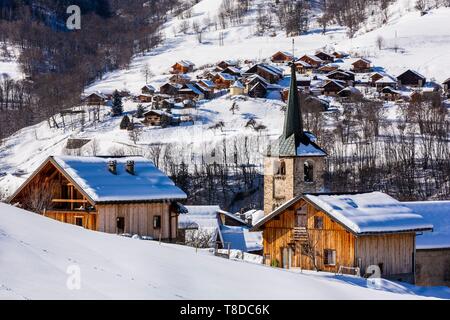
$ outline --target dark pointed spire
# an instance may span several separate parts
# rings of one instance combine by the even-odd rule
[[[289,137],[293,134],[295,134],[295,138],[296,144],[300,141],[303,135],[303,126],[299,95],[298,92],[296,76],[296,70],[294,60],[291,64],[291,80],[287,108],[285,116],[283,135],[286,140]]]

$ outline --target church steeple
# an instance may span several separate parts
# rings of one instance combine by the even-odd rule
[[[300,100],[298,92],[296,74],[296,69],[293,61],[291,64],[291,78],[287,108],[285,116],[284,124],[283,135],[285,139],[289,138],[293,133],[295,136],[296,146],[301,139],[303,135],[303,123],[301,111]]]

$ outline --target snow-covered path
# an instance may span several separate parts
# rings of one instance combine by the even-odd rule
[[[411,299],[424,298],[420,294],[435,297],[450,298],[450,289],[440,288],[426,289],[385,281],[379,291],[367,288],[365,280],[349,277],[335,277],[329,274],[302,274],[239,261],[228,260],[216,257],[204,251],[195,252],[192,248],[149,241],[144,241],[84,230],[78,227],[57,222],[4,204],[0,204],[0,299],[268,299]],[[81,290],[69,290],[66,285],[69,276],[66,272],[70,266],[79,267],[81,278]]]

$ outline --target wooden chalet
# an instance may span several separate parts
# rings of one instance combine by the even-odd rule
[[[340,59],[345,58],[349,56],[350,55],[342,51],[335,51],[331,54],[337,59]]]
[[[89,94],[85,99],[84,97],[84,102],[89,106],[96,106],[105,105],[105,104],[108,99],[108,97],[104,94],[100,92],[96,92]]]
[[[382,277],[398,280],[413,282],[415,273],[416,234],[432,230],[433,226],[425,221],[423,217],[404,206],[400,202],[381,192],[361,194],[329,195],[323,194],[305,194],[292,198],[257,222],[251,230],[263,230],[264,259],[266,264],[286,268],[297,268],[335,272],[342,271],[347,272],[351,270],[356,273],[361,269],[361,276],[369,266],[374,265],[380,268]]]
[[[241,69],[234,67],[227,67],[220,73],[225,73],[236,77],[240,77],[242,76],[242,72]]]
[[[214,93],[216,88],[216,86],[214,82],[210,80],[203,79],[195,83],[195,85],[203,94],[206,100],[207,99],[211,99],[214,97]]]
[[[267,93],[267,87],[262,83],[264,82],[257,81],[253,86],[249,87],[248,92],[248,96],[249,96],[253,98],[262,98],[266,97]]]
[[[153,100],[153,95],[145,94],[140,94],[137,96],[137,100],[141,103],[151,103]]]
[[[150,126],[160,126],[164,127],[170,125],[172,121],[173,117],[172,114],[165,112],[161,110],[150,110],[144,114],[144,120],[141,122],[145,125]]]
[[[217,63],[217,67],[221,68],[218,70],[224,70],[229,67],[238,67],[238,63],[236,61],[228,60],[224,60]]]
[[[177,95],[182,86],[180,84],[168,83],[164,83],[160,88],[160,93],[164,95],[167,95],[172,96]]]
[[[179,73],[183,73],[181,74],[192,72],[194,69],[195,64],[190,61],[186,60],[181,60],[177,62],[171,67],[171,73],[177,74]]]
[[[294,62],[295,68],[296,66],[296,71],[302,74],[309,73],[311,73],[313,68],[310,64],[302,60],[298,60]]]
[[[145,86],[141,88],[141,94],[150,95],[152,95],[156,93],[156,90],[153,86],[149,85],[145,85]]]
[[[256,64],[247,70],[244,74],[244,76],[257,75],[265,79],[267,82],[272,83],[276,83],[282,79],[283,77],[283,70],[274,66],[267,64]]]
[[[360,90],[352,86],[347,86],[349,87],[346,87],[337,93],[338,96],[342,98],[354,98],[356,99],[364,97]]]
[[[180,73],[176,74],[175,74],[170,77],[169,80],[170,83],[179,84],[183,85],[191,82],[191,78],[186,74]]]
[[[390,87],[394,89],[396,89],[398,84],[397,79],[393,77],[388,75],[384,75],[383,77],[375,81],[374,84],[376,87],[378,91],[386,87]]]
[[[53,156],[45,160],[41,165],[9,199],[9,203],[31,210],[38,210],[33,205],[38,201],[41,205],[40,214],[59,221],[102,232],[120,234],[125,233],[151,237],[168,241],[176,239],[177,230],[178,208],[177,201],[186,199],[186,194],[176,186],[164,173],[160,171],[149,161],[141,157],[89,157]]]
[[[305,62],[311,66],[315,69],[319,68],[321,66],[326,63],[326,62],[319,58],[320,57],[309,55],[304,55],[298,60]]]
[[[227,73],[218,73],[213,79],[213,81],[217,89],[227,89],[236,81],[236,77]]]
[[[187,83],[182,86],[178,92],[178,97],[182,99],[199,100],[203,100],[205,97],[203,93],[198,87],[191,83]]]
[[[393,88],[389,86],[385,86],[387,87],[382,88],[380,93],[383,100],[390,101],[395,101],[401,98],[401,93]]]
[[[347,71],[336,70],[326,75],[327,78],[333,80],[337,80],[344,81],[347,85],[352,86],[355,80],[355,74],[351,72]]]
[[[339,65],[330,63],[325,65],[324,65],[317,69],[318,72],[323,73],[330,73],[339,69]]]
[[[315,56],[319,58],[326,63],[328,62],[329,63],[334,62],[335,57],[331,54],[329,54],[323,51],[320,51],[316,52]]]
[[[371,61],[370,61],[367,59],[363,58],[359,58],[351,64],[352,66],[352,67],[351,71],[356,72],[362,73],[363,72],[370,72],[372,67],[371,66]]]
[[[284,51],[279,51],[277,52],[271,56],[271,61],[274,63],[284,63],[292,61],[294,58],[295,57],[291,53]]]
[[[416,87],[420,87],[424,86],[426,82],[426,78],[417,72],[413,70],[409,69],[402,73],[401,75],[397,76],[397,78],[399,85],[404,86]]]
[[[322,91],[323,94],[329,96],[336,96],[339,92],[345,88],[346,84],[344,81],[336,80],[328,80],[320,87]]]

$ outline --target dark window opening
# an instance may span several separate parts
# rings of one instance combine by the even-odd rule
[[[83,227],[83,218],[81,217],[75,217],[75,224],[78,226]]]
[[[313,182],[314,180],[314,168],[311,162],[306,161],[304,164],[304,181],[307,182]]]
[[[324,252],[324,264],[327,265],[332,266],[336,265],[336,250],[332,249],[325,249]]]
[[[323,217],[321,217],[315,216],[314,219],[314,229],[323,229]]]
[[[307,225],[307,223],[306,206],[304,206],[296,210],[295,228],[296,227],[306,227]]]
[[[153,228],[156,229],[160,229],[161,227],[161,216],[154,216],[153,219]]]
[[[286,175],[286,165],[284,160],[281,160],[278,164],[277,175],[284,175],[282,176]]]
[[[117,223],[117,232],[119,233],[123,233],[125,229],[125,221],[124,217],[118,217],[116,221]]]

